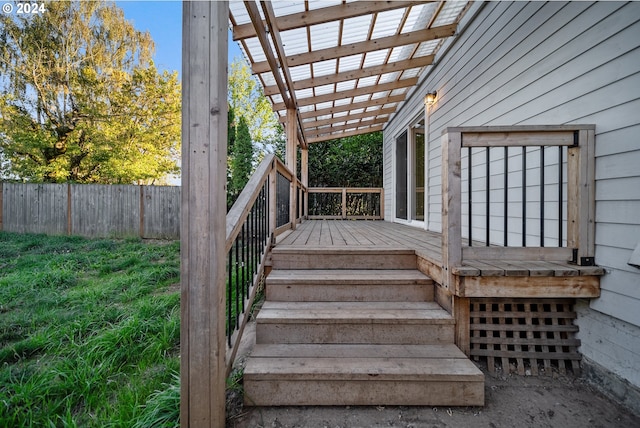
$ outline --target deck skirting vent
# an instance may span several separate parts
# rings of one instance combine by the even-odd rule
[[[574,310],[575,299],[516,299],[494,298],[471,298],[470,303],[470,356],[477,361],[485,358],[490,374],[501,369],[504,373],[515,372],[521,375],[534,375],[545,374],[550,375],[556,370],[564,375],[569,368],[575,375],[579,374],[581,356],[578,351],[581,342],[575,337],[579,327],[573,323],[577,316]]]

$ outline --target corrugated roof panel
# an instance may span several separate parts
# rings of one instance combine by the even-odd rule
[[[308,98],[314,96],[312,87],[308,89],[296,90],[296,96],[299,100],[302,99]]]
[[[400,78],[403,79],[414,77],[418,75],[420,70],[419,68],[415,68],[413,69],[405,70],[402,74]]]
[[[356,54],[358,55],[353,55],[345,57],[339,59],[339,72],[351,71],[359,69],[362,59],[363,54]]]
[[[306,11],[305,10],[305,6],[303,2],[285,1],[275,1],[271,3],[276,16],[283,16]]]
[[[380,80],[379,83],[386,83],[391,82],[397,79],[400,73],[401,72],[394,72],[390,73],[387,73],[380,76]]]
[[[335,101],[335,106],[343,106],[349,104],[351,104],[351,98],[347,98],[343,99],[340,99]]]
[[[276,85],[276,81],[274,76],[272,72],[267,72],[265,73],[261,73],[260,76],[266,86],[272,86]]]
[[[254,62],[259,62],[266,61],[266,57],[259,41],[258,38],[251,38],[245,40],[246,45],[252,57]]]
[[[381,106],[374,105],[376,106],[370,106],[366,108],[366,111],[367,113],[376,111],[381,109]]]
[[[300,112],[303,113],[315,111],[315,106],[311,105],[309,106],[300,106],[299,109]]]
[[[422,56],[429,55],[433,54],[438,45],[440,41],[438,40],[430,40],[432,41],[422,42],[418,48],[415,55],[413,56]]]
[[[375,85],[377,81],[378,76],[374,75],[369,77],[359,79],[357,87],[360,88]]]
[[[272,96],[271,97],[274,103],[282,103],[284,101],[282,96],[280,95],[282,94],[276,94]]]
[[[384,91],[382,92],[378,92],[374,93],[371,99],[375,100],[376,99],[385,98],[389,95],[389,91]]]
[[[366,101],[369,99],[369,95],[362,95],[353,98],[353,103],[362,102]]]
[[[404,94],[409,89],[405,88],[398,88],[391,91],[391,96]]]
[[[383,64],[389,49],[380,50],[367,53],[364,63],[364,67],[374,66]]]
[[[430,18],[433,14],[437,6],[437,2],[432,2],[412,7],[408,17],[405,23],[401,32],[406,33],[426,28],[428,22]]]
[[[321,76],[335,73],[336,64],[336,60],[333,59],[331,60],[317,62],[312,64],[314,76]]]
[[[345,45],[363,41],[367,39],[368,30],[370,26],[372,18],[372,14],[363,16],[346,19],[344,23],[341,45]]]
[[[319,110],[333,107],[333,103],[330,101],[328,102],[327,102],[316,104],[316,110]]]
[[[305,79],[309,77],[311,72],[311,65],[307,64],[303,65],[289,68],[291,77],[295,81],[297,81]]]
[[[380,12],[377,17],[372,36],[372,39],[375,39],[390,36],[396,34],[400,22],[404,14],[406,8],[402,8],[383,12]]]
[[[356,80],[351,80],[349,81],[341,82],[337,83],[337,88],[335,89],[339,92],[354,89],[356,84]]]
[[[314,88],[315,94],[316,96],[321,95],[329,94],[334,92],[334,85],[332,84],[328,84],[330,85],[325,85],[317,87]]]
[[[360,109],[355,109],[350,111],[352,115],[353,114],[358,114],[363,112],[366,110],[363,108],[358,108]]]
[[[339,25],[339,21],[333,21],[328,23],[315,25],[310,27],[312,49],[313,51],[330,48],[334,47],[338,45]]]
[[[450,24],[456,21],[457,17],[467,4],[467,1],[447,1],[438,16],[436,20],[434,21],[433,26],[438,26]]]
[[[347,112],[338,112],[333,114],[334,118],[337,118],[346,116],[349,113]]]
[[[307,33],[305,28],[296,28],[298,29],[287,30],[289,31],[280,32],[281,36],[282,43],[285,50],[287,56],[305,53],[309,52],[307,38]]]

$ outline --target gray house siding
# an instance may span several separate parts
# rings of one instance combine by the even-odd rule
[[[596,262],[606,269],[600,298],[580,303],[579,320],[583,356],[640,387],[640,270],[627,264],[632,252],[640,242],[640,88],[640,3],[604,2],[597,3],[579,2],[489,2],[471,7],[461,24],[457,40],[442,49],[436,63],[384,129],[385,172],[385,219],[393,220],[393,148],[395,139],[423,109],[422,98],[427,92],[437,90],[439,99],[431,109],[428,137],[428,230],[441,231],[440,138],[443,129],[450,126],[584,124],[596,124]]]

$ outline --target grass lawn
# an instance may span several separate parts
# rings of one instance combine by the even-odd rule
[[[117,427],[169,427],[178,425],[179,386],[179,327],[180,323],[179,266],[179,242],[144,242],[137,239],[120,240],[24,235],[0,232],[0,427],[56,427],[60,426]]]

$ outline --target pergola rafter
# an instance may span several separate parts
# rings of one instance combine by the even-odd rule
[[[253,0],[230,2],[230,19],[234,40],[240,42],[242,49],[284,127],[296,126],[298,143],[304,147],[311,142],[380,130],[403,101],[410,89],[416,85],[419,77],[433,62],[439,48],[444,40],[455,35],[458,23],[468,6],[467,2],[445,1],[333,1],[268,2]]]

